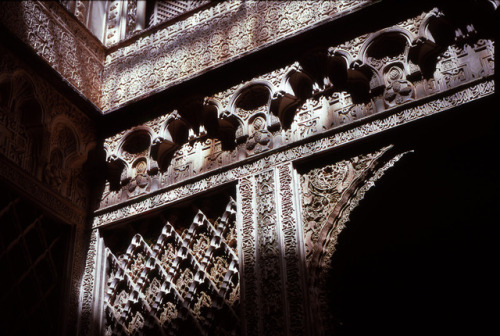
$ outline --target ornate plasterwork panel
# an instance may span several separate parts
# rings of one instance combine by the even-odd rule
[[[231,165],[260,157],[300,141],[346,127],[351,124],[370,120],[383,113],[399,113],[403,109],[418,105],[419,100],[441,95],[448,90],[457,90],[472,83],[486,80],[494,74],[494,43],[475,32],[466,35],[459,33],[461,25],[456,24],[457,34],[453,41],[443,42],[435,37],[429,22],[439,20],[444,14],[435,9],[390,27],[356,38],[323,51],[311,51],[310,55],[283,68],[277,69],[207,97],[198,97],[146,123],[121,132],[105,140],[108,164],[115,175],[107,184],[99,208],[103,209]],[[131,154],[122,149],[126,142],[142,132],[150,138],[140,153]],[[139,160],[144,160],[145,170],[138,174],[136,168]]]
[[[239,324],[239,261],[235,244],[236,204],[231,198],[222,217],[211,223],[201,211],[196,214],[190,226],[179,233],[167,222],[156,242],[147,243],[139,233],[134,236],[126,252],[116,257],[108,248],[106,251],[108,263],[106,294],[104,299],[105,313],[105,335],[118,335],[141,334],[154,331],[170,335],[188,334],[193,335],[232,335],[238,332]]]
[[[166,186],[161,192],[157,192],[146,199],[126,202],[121,207],[115,208],[103,209],[95,212],[93,226],[98,227],[122,219],[138,215],[172,202],[189,196],[193,193],[199,192],[234,181],[240,178],[278,164],[283,163],[310,156],[371,135],[438,113],[494,93],[496,88],[492,79],[458,91],[452,94],[418,105],[405,109],[397,110],[392,114],[351,128],[344,131],[327,133],[321,139],[280,151],[273,151],[263,158],[245,163],[236,168],[229,166],[222,171],[214,174],[199,174],[196,181],[179,185]]]
[[[241,217],[242,293],[244,329],[247,335],[259,335],[263,334],[286,335],[305,334],[306,324],[304,313],[304,287],[301,276],[302,274],[300,252],[293,180],[293,169],[291,164],[285,164],[276,169],[272,167],[256,174],[240,179],[238,185],[239,191],[238,198],[241,205]]]
[[[304,280],[305,270],[302,256],[303,254],[302,231],[297,218],[298,208],[296,202],[297,194],[295,170],[290,162],[277,167],[279,185],[276,186],[279,203],[279,218],[283,249],[282,256],[282,262],[285,269],[284,273],[284,285],[286,288],[286,293],[285,297],[287,309],[288,333],[291,335],[302,335],[306,334],[306,313],[307,309],[305,305],[307,299]]]
[[[65,9],[54,1],[7,1],[1,3],[0,22],[32,49],[95,105],[100,106],[101,87],[103,67],[105,52],[104,48],[97,39],[78,22],[73,19]]]
[[[215,67],[306,29],[312,25],[330,21],[347,11],[352,11],[371,4],[367,1],[350,0],[348,1],[325,1],[319,7],[315,1],[224,1],[195,13],[189,17],[159,30],[147,36],[138,38],[133,44],[120,48],[106,57],[104,75],[102,109],[106,111],[117,107],[131,100],[168,87]]]
[[[255,255],[256,237],[256,225],[254,217],[255,181],[254,177],[246,177],[241,179],[238,188],[238,200],[241,207],[240,216],[241,214],[241,265],[241,296],[243,305],[244,327],[248,335],[257,335],[259,331],[259,312],[255,312],[255,307],[258,307],[258,287],[256,276],[257,267]]]
[[[83,213],[87,210],[88,203],[89,189],[83,173],[83,165],[87,158],[89,151],[95,147],[96,139],[95,128],[90,119],[37,75],[32,74],[32,70],[21,63],[6,49],[1,46],[2,58],[0,62],[0,85],[2,85],[2,100],[0,104],[0,153],[7,159],[40,182],[48,189],[66,199]],[[71,223],[76,219],[72,218]]]
[[[76,108],[37,75],[31,74],[31,70],[17,60],[7,50],[0,46],[2,57],[0,61],[0,82],[3,88],[2,100],[0,110],[0,135],[0,153],[7,159],[40,182],[44,183],[46,188],[66,199],[83,213],[88,206],[88,186],[82,173],[83,166],[89,152],[95,145],[96,138],[94,125],[83,113]],[[70,214],[70,223],[75,220]]]
[[[274,170],[269,170],[257,175],[256,176],[256,197],[255,201],[256,207],[256,244],[255,248],[257,256],[256,261],[258,265],[257,270],[258,296],[260,299],[259,311],[260,315],[259,326],[259,334],[280,335],[284,335],[286,321],[283,306],[283,290],[282,267],[280,258],[281,252],[281,239],[277,222],[277,215],[276,202],[274,193],[275,189],[275,183]]]
[[[330,268],[331,259],[335,257],[335,248],[339,235],[348,223],[350,214],[367,192],[383,174],[408,152],[400,153],[394,151],[391,145],[368,154],[363,154],[331,164],[311,169],[303,173],[300,180],[303,233],[307,271],[307,279],[312,316],[315,334],[326,335],[334,333],[335,317],[330,309],[327,300],[329,288],[326,275]]]

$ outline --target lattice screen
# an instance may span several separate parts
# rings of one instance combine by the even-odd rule
[[[60,325],[60,315],[63,305],[62,294],[69,234],[69,228],[48,218],[34,206],[3,186],[0,195],[0,268],[1,272],[0,281],[0,323],[2,327],[1,335],[54,335],[59,333],[57,329]]]
[[[150,18],[149,22],[149,26],[153,26],[162,22],[170,20],[183,14],[199,7],[210,2],[210,0],[195,0],[191,1],[181,0],[159,0],[155,2],[155,6],[154,11]]]

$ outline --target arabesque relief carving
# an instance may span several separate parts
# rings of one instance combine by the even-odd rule
[[[270,43],[274,43],[313,24],[334,20],[341,12],[357,10],[369,5],[367,1],[328,1],[319,6],[311,2],[257,2],[235,2],[219,2],[146,36],[136,38],[130,45],[119,47],[105,56],[105,49],[92,34],[73,22],[62,6],[51,2],[26,2],[3,5],[2,20],[13,33],[26,42],[100,109],[107,111],[125,104],[132,99],[166,88],[238,56],[258,49]],[[304,56],[285,78],[281,88],[276,86],[271,92],[278,106],[278,115],[285,126],[289,121],[289,108],[296,108],[313,95],[329,89],[346,90],[358,101],[373,100],[377,111],[432,93],[434,84],[431,80],[439,55],[456,42],[466,49],[458,57],[459,62],[470,63],[472,58],[483,60],[483,65],[474,62],[472,71],[458,70],[435,80],[445,82],[443,89],[459,85],[462,81],[477,77],[481,66],[486,70],[480,76],[487,76],[492,63],[492,50],[483,53],[481,46],[491,44],[487,37],[477,44],[474,40],[479,33],[473,24],[483,28],[477,20],[472,24],[437,8],[382,31],[364,35],[324,51],[316,51]],[[114,9],[121,11],[122,1],[110,4],[107,33],[115,44],[120,25],[112,21],[121,17],[119,13],[111,15]],[[134,17],[135,1],[128,1],[127,17],[134,32],[137,28]],[[28,23],[39,32],[25,37],[23,17],[32,18]],[[86,7],[84,1],[76,1],[81,5],[74,15],[85,16]],[[211,26],[205,33],[195,33],[202,24]],[[60,38],[56,40],[51,31],[55,31]],[[384,55],[382,50],[391,50],[390,54]],[[8,17],[17,17],[18,21],[11,21]],[[177,48],[167,48],[174,43]],[[384,48],[391,43],[391,48]],[[146,52],[150,57],[143,57]]]
[[[5,26],[20,39],[29,46],[41,57],[92,102],[95,106],[100,106],[102,78],[105,55],[105,49],[94,36],[71,17],[62,6],[53,1],[8,1],[1,4],[0,21]]]
[[[108,249],[106,250],[109,268],[106,288],[105,307],[105,323],[106,335],[126,335],[150,332],[159,332],[170,335],[188,332],[192,335],[206,335],[210,334],[233,335],[239,328],[239,261],[235,244],[236,204],[231,198],[224,213],[213,223],[199,210],[189,227],[180,232],[167,222],[156,242],[147,243],[139,233],[135,235],[125,254],[116,256]],[[225,323],[221,324],[220,314],[223,314]]]
[[[70,103],[52,87],[36,75],[30,75],[25,65],[16,60],[5,48],[0,48],[4,52],[0,67],[0,85],[1,89],[0,108],[0,152],[6,158],[47,186],[56,193],[67,199],[82,210],[87,208],[89,190],[84,171],[84,165],[91,150],[95,147],[96,141],[95,129],[90,119]]]
[[[377,134],[384,131],[452,108],[495,93],[494,80],[489,80],[446,96],[418,106],[408,108],[380,119],[374,120],[347,130],[329,135],[321,139],[312,141],[303,145],[299,145],[283,151],[271,153],[266,157],[254,162],[244,163],[236,168],[230,168],[217,174],[205,175],[199,180],[180,186],[169,187],[167,184],[162,191],[144,200],[138,200],[128,203],[117,209],[109,209],[103,208],[95,212],[93,227],[99,227],[120,219],[132,217],[159,207],[163,205],[188,196],[193,193],[207,190],[211,188],[235,181],[250,174],[259,172],[263,169],[268,169],[274,165],[310,156],[371,135]],[[104,194],[104,200],[113,200],[110,195],[116,197],[119,193]]]
[[[197,335],[331,335],[332,315],[325,300],[326,277],[340,233],[348,224],[350,214],[370,188],[404,155],[397,144],[376,150],[361,149],[371,136],[494,94],[494,37],[477,16],[463,17],[444,5],[430,10],[391,26],[353,38],[334,37],[335,44],[295,52],[285,60],[272,60],[255,70],[243,71],[251,80],[224,71],[252,59],[264,60],[264,49],[286,51],[284,40],[298,46],[302,39],[318,31],[325,42],[328,27],[340,27],[346,15],[363,15],[382,2],[353,0],[317,1],[156,1],[148,28],[138,17],[146,10],[146,1],[130,0],[102,2],[103,36],[96,39],[88,29],[92,3],[87,1],[28,1],[0,4],[0,24],[9,38],[0,46],[0,176],[74,227],[68,264],[68,316],[61,330],[80,335],[184,334]],[[208,205],[200,211],[197,202],[229,187],[236,189],[236,200],[220,201],[226,209],[214,215]],[[103,140],[104,153],[98,152],[96,129],[86,113],[118,132]],[[39,57],[47,82],[15,57],[26,50],[25,60]],[[168,101],[159,101],[176,90],[168,89],[185,82],[194,92],[184,92]],[[95,155],[102,166],[92,175],[88,174],[86,162]],[[200,88],[214,72],[224,76],[213,88]],[[90,205],[90,186],[102,183],[103,193]],[[150,106],[148,121],[133,113]],[[498,8],[499,1],[478,0],[492,10]],[[357,141],[356,155],[348,150],[335,150]],[[132,118],[111,125],[119,113]],[[338,161],[330,160],[329,154],[344,155]],[[70,15],[60,3],[72,6]],[[329,164],[318,162],[327,157]],[[57,91],[70,93],[67,98]]]
[[[393,146],[391,145],[369,154],[363,154],[322,167],[310,169],[301,176],[302,201],[302,217],[308,285],[313,314],[313,319],[318,326],[317,334],[330,334],[334,332],[334,322],[332,313],[327,302],[328,285],[325,279],[335,252],[338,236],[348,223],[350,214],[367,192],[383,174],[408,152],[399,153],[394,151]]]
[[[417,101],[472,82],[485,80],[493,75],[493,41],[485,38],[477,31],[472,31],[466,36],[458,32],[452,39],[442,35],[447,28],[461,31],[462,23],[455,23],[437,8],[415,18],[411,24],[416,26],[411,29],[409,21],[365,35],[326,50],[313,50],[291,65],[263,75],[208,97],[197,97],[187,102],[182,102],[173,110],[143,125],[139,125],[105,140],[108,164],[108,183],[99,208],[104,208],[226,166],[288,146],[292,143],[336,129],[390,110],[396,111]],[[134,142],[143,143],[143,152],[131,154],[122,148]],[[138,177],[135,167],[140,156],[147,169]],[[138,187],[137,178],[142,180],[142,187]]]
[[[319,6],[313,1],[239,1],[219,2],[195,13],[187,20],[180,20],[146,37],[139,38],[130,45],[109,54],[106,58],[103,76],[103,100],[102,109],[107,110],[125,103],[131,99],[146,95],[153,90],[163,89],[188,78],[195,76],[210,67],[218,66],[230,61],[239,55],[251,52],[299,31],[312,24],[333,20],[341,13],[348,10],[354,10],[370,5],[368,1],[348,0],[346,1],[328,1]],[[206,27],[200,33],[199,26]],[[151,57],[144,58],[145,52]],[[150,71],[144,72],[147,67]]]

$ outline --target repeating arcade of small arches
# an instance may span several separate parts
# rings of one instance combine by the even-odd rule
[[[451,19],[435,8],[424,16],[418,31],[412,31],[398,26],[390,27],[368,35],[358,50],[356,54],[343,46],[308,51],[296,62],[288,67],[278,86],[266,80],[254,80],[242,86],[233,93],[225,107],[217,99],[206,97],[191,97],[191,101],[179,105],[176,110],[166,115],[159,129],[143,126],[132,128],[125,133],[117,147],[113,150],[106,146],[110,181],[113,189],[128,182],[136,173],[134,169],[139,160],[145,160],[149,174],[167,170],[175,152],[185,144],[194,140],[210,138],[221,142],[223,150],[232,150],[240,143],[247,142],[246,149],[250,151],[256,146],[265,147],[270,140],[270,132],[291,127],[296,120],[295,116],[306,100],[342,91],[350,96],[354,104],[372,103],[375,112],[380,112],[388,108],[424,97],[426,93],[415,89],[414,82],[433,77],[439,57],[449,46],[459,40],[459,31],[469,29],[464,25],[453,24]],[[140,142],[145,155],[137,155],[138,150],[133,151],[137,157],[131,161],[124,158],[131,153],[127,148],[134,142]]]
[[[179,234],[170,223],[166,223],[155,244],[149,245],[139,233],[134,236],[125,254],[116,257],[110,250],[106,249],[108,260],[108,277],[105,301],[106,321],[106,333],[112,335],[146,334],[160,331],[168,335],[188,334],[193,335],[222,334],[233,334],[239,327],[238,316],[239,290],[238,258],[235,243],[235,227],[236,203],[231,197],[223,215],[212,224],[200,210],[195,216],[190,227]],[[223,327],[219,324],[223,320],[228,322]],[[216,326],[213,321],[218,321]]]

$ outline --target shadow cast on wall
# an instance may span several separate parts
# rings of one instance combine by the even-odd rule
[[[426,140],[417,145],[413,154],[407,156],[372,189],[366,194],[365,198],[353,212],[345,230],[340,234],[328,281],[328,297],[336,323],[337,335],[383,334],[388,335],[449,334],[488,334],[493,328],[494,315],[490,308],[493,304],[495,256],[499,254],[494,232],[496,194],[494,186],[498,184],[498,176],[487,158],[493,149],[493,132],[461,136],[461,140],[451,145],[448,136],[462,131],[450,124],[447,130],[435,128],[426,133]]]

